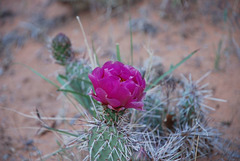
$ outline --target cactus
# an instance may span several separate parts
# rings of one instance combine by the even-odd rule
[[[148,112],[144,117],[143,123],[147,125],[150,125],[151,129],[153,129],[157,127],[161,132],[162,130],[162,125],[165,115],[166,112],[165,111],[166,106],[164,102],[161,100],[160,95],[156,93],[156,94],[147,95],[144,102],[145,106],[145,108]]]
[[[74,56],[74,54],[71,47],[71,42],[69,38],[65,35],[61,33],[57,34],[59,35],[54,36],[56,37],[52,40],[52,52],[53,56],[56,60],[57,63],[61,65],[66,65]]]
[[[142,103],[139,102],[144,94],[144,88],[141,94],[135,95],[134,92],[139,92],[136,87],[143,86],[143,82],[136,85],[129,84],[129,86],[120,86],[122,82],[127,80],[121,78],[128,74],[127,69],[134,70],[131,68],[126,68],[119,62],[110,67],[114,63],[108,62],[102,71],[100,67],[92,70],[85,59],[74,60],[70,41],[64,34],[59,34],[52,40],[52,48],[53,56],[59,64],[65,66],[65,75],[58,75],[58,81],[63,85],[61,89],[65,92],[70,92],[75,98],[93,117],[86,117],[87,120],[82,120],[89,129],[87,130],[81,130],[76,134],[70,134],[76,137],[77,142],[73,144],[79,144],[78,149],[80,154],[87,150],[88,154],[83,160],[99,161],[110,160],[119,160],[123,161],[130,160],[179,160],[181,159],[186,160],[203,155],[212,151],[216,134],[213,128],[208,127],[206,119],[205,108],[211,108],[204,104],[205,99],[219,100],[211,97],[211,91],[204,89],[207,85],[199,86],[199,82],[205,78],[207,74],[194,83],[190,76],[189,80],[184,77],[181,81],[173,79],[169,77],[156,87],[152,88],[146,95],[144,102],[144,108],[147,112],[136,112],[126,108],[142,109]],[[121,73],[113,78],[119,77],[121,81],[109,87],[110,82],[106,83],[108,79],[112,81],[111,72],[115,70]],[[157,79],[154,75],[150,67],[145,74],[149,84]],[[111,93],[115,85],[119,85],[121,88],[116,88],[115,93]],[[129,99],[122,98],[128,94],[133,97]],[[132,101],[132,105],[128,107],[126,101]],[[123,88],[130,88],[123,91],[119,91]],[[130,87],[135,87],[133,93]],[[69,142],[69,148],[71,145],[74,142]],[[100,81],[105,86],[100,86]],[[102,77],[108,78],[102,81]],[[124,77],[129,79],[133,77]],[[94,98],[92,101],[90,95]],[[136,77],[140,79],[142,76]],[[122,67],[124,72],[121,72]]]
[[[71,47],[71,42],[69,38],[65,35],[61,33],[60,32],[52,41],[52,54],[58,64],[66,66],[65,67],[65,76],[59,76],[58,78],[59,82],[63,85],[65,89],[72,91],[72,93],[77,101],[85,108],[87,109],[89,113],[93,116],[95,116],[95,112],[94,111],[91,107],[91,101],[89,96],[87,95],[89,91],[89,88],[93,86],[89,80],[88,75],[91,71],[90,67],[85,60],[74,60],[74,54]]]
[[[184,82],[183,83],[183,90],[181,93],[181,97],[177,105],[179,109],[179,121],[180,125],[185,126],[186,124],[190,126],[193,126],[195,123],[196,118],[197,118],[202,121],[203,121],[204,117],[204,112],[206,113],[208,111],[204,111],[205,106],[204,103],[204,99],[207,94],[211,95],[211,91],[202,89],[201,88],[198,84],[196,80],[196,82],[191,81],[191,75],[188,81],[184,76],[183,78]],[[204,77],[205,76],[201,77],[204,78]]]
[[[122,133],[118,126],[119,121],[119,117],[121,117],[122,116],[124,112],[117,112],[107,108],[108,107],[104,107],[104,111],[102,116],[103,122],[98,126],[93,128],[89,137],[89,151],[91,160],[95,161],[95,160],[99,161],[106,160],[120,161],[124,161],[129,159],[129,151],[126,145],[126,140],[124,137],[124,133]]]
[[[93,86],[89,80],[88,75],[91,71],[91,69],[90,67],[85,60],[79,60],[70,63],[66,65],[66,74],[65,72],[67,82],[69,83],[68,85],[70,89],[80,94],[73,94],[75,98],[84,108],[88,110],[89,113],[93,116],[95,116],[95,111],[91,108],[92,106],[92,104],[89,96],[88,95],[90,89],[89,88]]]

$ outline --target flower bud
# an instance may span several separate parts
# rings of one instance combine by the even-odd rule
[[[65,35],[61,33],[59,33],[52,41],[52,52],[53,56],[58,64],[64,65],[70,61],[74,56],[74,54],[71,47],[71,42],[69,38]]]

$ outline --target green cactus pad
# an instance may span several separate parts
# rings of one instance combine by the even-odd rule
[[[92,89],[92,85],[88,77],[88,75],[91,71],[91,69],[87,62],[83,60],[77,60],[79,61],[75,61],[66,65],[66,77],[72,90],[78,93],[82,94],[83,95],[75,94],[74,95],[74,96],[79,103],[85,108],[94,116],[95,116],[95,111],[91,108],[92,106],[92,104],[89,96],[88,95],[90,89]]]
[[[119,117],[123,115],[125,111],[125,110],[117,112],[117,111],[110,109],[106,106],[103,106],[104,110],[103,111],[103,116],[102,116],[105,121],[105,123],[109,125],[110,126],[117,125],[118,121],[119,121]]]
[[[90,135],[89,142],[89,147],[90,157],[92,161],[107,161],[105,160],[112,161],[123,161],[128,160],[129,152],[127,149],[126,145],[126,141],[123,136],[117,129],[116,127],[112,126],[108,126],[105,124],[99,127],[94,127],[92,130],[92,134]]]

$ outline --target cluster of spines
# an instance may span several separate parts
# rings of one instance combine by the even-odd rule
[[[206,84],[201,86],[198,84],[210,73],[208,73],[194,83],[189,75],[189,79],[184,78],[180,80],[176,86],[177,88],[173,90],[169,97],[166,98],[166,96],[161,94],[164,87],[160,86],[153,92],[146,97],[145,102],[145,107],[150,114],[143,114],[143,118],[141,124],[147,121],[151,120],[149,123],[159,122],[156,124],[152,124],[155,126],[148,126],[149,130],[152,132],[148,138],[146,136],[145,139],[147,144],[146,151],[150,157],[150,158],[164,160],[168,158],[179,160],[185,158],[185,159],[194,158],[200,156],[206,155],[213,150],[214,141],[219,137],[218,132],[213,128],[209,127],[206,120],[207,112],[206,108],[212,109],[203,103],[205,103],[205,99],[218,100],[218,99],[211,98],[211,90],[205,90]],[[165,152],[164,148],[168,148],[169,152]],[[158,101],[154,101],[151,99],[156,99],[156,96]],[[167,100],[171,101],[168,105]],[[159,111],[162,114],[158,114]],[[158,144],[154,144],[155,141]],[[157,141],[159,138],[160,142]],[[160,92],[157,90],[158,88]]]
[[[203,122],[207,114],[207,112],[205,109],[206,105],[204,103],[206,98],[210,97],[211,96],[211,92],[210,90],[206,90],[204,89],[205,85],[203,86],[199,86],[199,82],[207,76],[208,75],[205,75],[197,81],[195,82],[192,81],[191,74],[188,79],[183,76],[183,89],[181,93],[181,97],[178,102],[177,105],[179,112],[179,121],[180,125],[185,126],[185,124],[190,125],[188,126],[193,126],[196,124],[196,120],[199,120]]]

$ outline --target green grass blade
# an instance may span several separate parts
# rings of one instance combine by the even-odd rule
[[[190,58],[193,56],[191,55],[193,55],[200,49],[198,49],[194,51],[185,58],[178,63],[174,66],[171,66],[169,70],[162,75],[151,84],[146,88],[146,92],[147,91],[151,88],[155,86],[165,77],[170,74],[177,68],[186,61]]]
[[[120,53],[119,44],[116,44],[117,60],[121,62],[122,62]]]
[[[75,148],[76,147],[80,145],[76,144],[74,145],[73,145],[69,147],[62,146],[57,150],[51,153],[44,156],[41,156],[40,160],[41,158],[41,161],[49,159],[49,158],[58,154],[62,152],[65,152],[66,150],[70,150]]]
[[[218,53],[222,52],[221,51],[222,44],[222,40],[220,40],[218,46]]]
[[[129,22],[130,32],[130,36],[131,50],[131,65],[133,65],[133,44],[132,31],[131,19],[131,15],[129,15]]]
[[[61,130],[50,127],[44,126],[43,127],[51,131],[53,131],[63,134],[75,137],[78,137],[78,135],[68,132]]]
[[[75,94],[88,98],[90,96],[86,95],[85,95],[81,93],[74,91],[66,89],[58,89],[57,91],[65,92]]]
[[[62,78],[58,76],[57,79],[59,83],[63,85],[65,89],[60,89],[58,90],[64,92],[64,94],[68,99],[67,93],[72,93],[72,94],[77,102],[81,104],[81,106],[85,108],[92,116],[95,116],[96,115],[94,110],[92,110],[92,109],[89,103],[90,103],[90,97],[88,95],[77,92],[72,88],[71,87],[70,85],[65,85],[66,83],[66,81],[62,79]],[[69,101],[71,101],[75,107],[81,114],[86,115],[77,107],[79,106],[74,105],[74,104],[69,98]]]
[[[84,114],[80,108],[71,100],[67,94],[68,93],[63,92],[65,93],[63,93],[68,100],[72,103],[79,113]],[[65,85],[66,81],[60,77],[58,75],[57,79],[58,81],[61,85]],[[80,104],[84,106],[83,102],[79,99],[76,98],[78,97],[75,97]],[[72,91],[72,88],[69,86],[64,87],[67,88]],[[73,94],[74,96],[76,95],[74,94]]]
[[[60,84],[65,85],[66,84],[66,81],[62,79],[62,78],[58,76],[57,79]],[[65,86],[65,90],[73,91],[73,89],[68,85],[66,86]],[[79,103],[84,106],[84,104],[82,100],[80,99],[78,99],[76,98]],[[76,109],[79,111],[79,108]],[[64,93],[65,95],[67,94],[65,93]],[[66,88],[67,88],[67,89],[66,90]]]
[[[94,55],[96,59],[97,65],[100,66],[99,59],[96,53],[96,51],[94,45],[94,41],[92,39],[92,48]]]
[[[215,63],[214,64],[215,70],[219,70],[219,65],[221,52],[222,44],[222,40],[220,40],[218,44],[218,48],[216,54]]]
[[[20,63],[14,63],[20,65],[30,70],[37,75],[43,79],[57,88],[58,88],[59,91],[60,87],[61,86],[59,86],[47,78],[41,74],[37,72],[37,71],[30,67],[24,64]],[[67,98],[75,107],[80,113],[82,113],[80,109],[71,101],[65,93],[64,94]],[[63,82],[64,78],[59,77],[57,78],[59,82],[59,80],[62,80]]]
[[[60,147],[61,147],[61,143],[57,140],[56,141],[57,145]]]
[[[59,74],[58,76],[62,79],[67,80],[67,77],[63,75]]]
[[[16,64],[20,65],[30,70],[37,75],[43,79],[47,82],[51,84],[57,88],[61,88],[59,86],[44,76],[32,68],[24,64],[20,63],[13,63]]]
[[[223,13],[223,17],[225,24],[227,22],[228,16],[228,8],[225,8]]]

